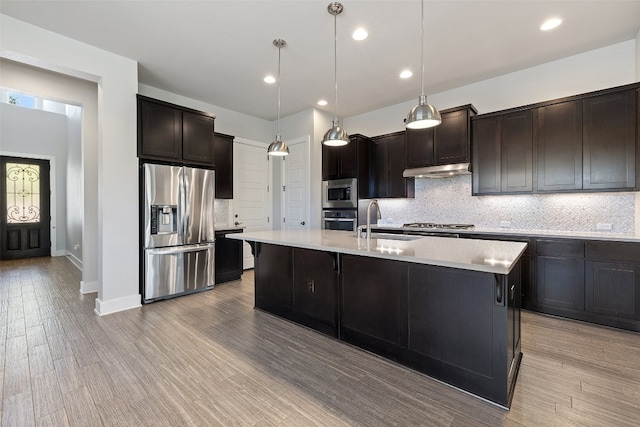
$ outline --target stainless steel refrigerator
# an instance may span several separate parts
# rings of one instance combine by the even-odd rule
[[[144,214],[143,242],[144,240],[143,299],[145,303],[206,289],[212,288],[214,284],[214,244],[215,240],[214,219],[214,206],[215,188],[214,171],[187,167],[152,164],[143,164]]]

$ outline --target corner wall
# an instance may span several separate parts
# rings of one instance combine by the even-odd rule
[[[85,227],[97,227],[97,265],[98,295],[95,312],[101,315],[140,306],[141,299],[139,288],[138,217],[122,207],[138,206],[138,173],[136,153],[136,124],[137,62],[26,23],[5,15],[0,15],[0,56],[40,68],[98,83],[98,109],[97,180],[85,176],[85,203],[92,197],[96,198],[97,211],[90,212],[85,204]],[[86,218],[93,219],[95,212],[96,224],[86,224]]]

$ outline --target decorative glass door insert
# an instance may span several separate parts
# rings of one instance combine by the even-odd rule
[[[6,187],[7,223],[36,223],[40,222],[41,199],[40,194],[40,166],[36,164],[16,163],[10,163],[6,162]]]

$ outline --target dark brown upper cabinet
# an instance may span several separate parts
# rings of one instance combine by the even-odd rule
[[[538,192],[555,192],[569,190],[582,190],[582,100],[575,100],[541,107],[536,110],[537,116],[537,171],[538,175],[537,188]]]
[[[406,168],[406,138],[405,131],[401,131],[394,133],[373,137],[373,166],[371,175],[372,183],[372,191],[371,198],[411,198],[415,197],[415,182],[414,178],[404,178],[403,173]]]
[[[533,141],[532,114],[531,110],[524,110],[498,116],[491,116],[474,119],[472,123],[473,143],[473,194],[512,193],[531,193],[533,189],[532,169]]]
[[[624,86],[473,117],[472,124],[473,194],[551,193],[593,191],[627,191],[637,189],[639,171],[637,166],[639,137],[639,83]]]
[[[187,165],[210,167],[214,167],[214,125],[215,115],[194,110],[146,97],[138,95],[138,157],[143,159],[175,162]]]
[[[350,136],[350,143],[340,147],[322,146],[322,179],[327,180],[351,178],[357,178],[358,182],[358,198],[363,199],[369,198],[371,193],[370,177],[371,165],[371,152],[373,144],[372,139],[360,134],[354,134]]]
[[[474,106],[470,104],[441,111],[442,123],[436,127],[424,129],[406,129],[407,151],[407,168],[413,168],[469,162],[470,158],[470,119],[478,113]]]
[[[214,140],[215,177],[215,198],[222,199],[233,199],[233,144],[234,136],[216,133],[214,133]]]
[[[638,89],[588,98],[583,101],[583,188],[591,190],[606,189],[634,189],[636,185],[636,150],[638,138],[637,133],[637,115]]]

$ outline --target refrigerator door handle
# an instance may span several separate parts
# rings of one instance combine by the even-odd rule
[[[202,251],[215,246],[212,244],[207,244],[203,245],[191,245],[176,247],[159,248],[149,249],[146,250],[149,255],[164,255],[184,253]]]
[[[179,201],[179,216],[180,222],[179,226],[179,231],[181,239],[181,243],[185,244],[186,240],[187,225],[186,208],[186,179],[184,167],[182,167],[180,171],[179,180],[179,189],[178,193]]]

